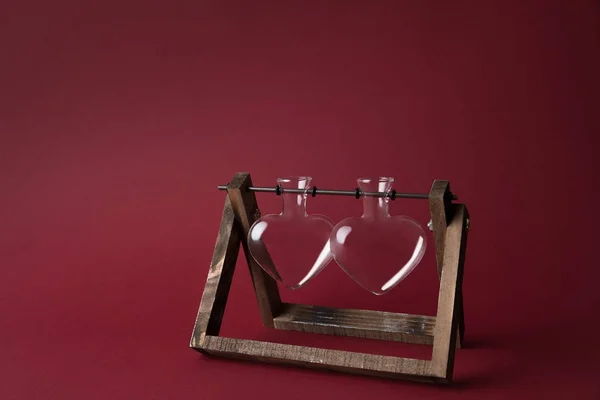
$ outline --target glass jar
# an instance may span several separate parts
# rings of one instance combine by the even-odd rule
[[[282,202],[282,210],[280,214],[272,214],[263,216],[252,225],[248,235],[248,246],[251,254],[260,266],[272,277],[283,285],[291,289],[296,289],[302,286],[315,277],[332,259],[329,242],[329,238],[333,227],[332,221],[324,215],[308,215],[306,209],[307,196],[311,188],[312,177],[288,177],[276,179],[281,194]]]
[[[358,184],[363,200],[363,216],[346,218],[335,226],[330,237],[331,251],[335,260],[348,275],[364,288],[377,295],[386,293],[408,276],[420,262],[426,250],[427,238],[424,230],[418,222],[406,216],[389,216],[389,196],[394,179],[390,177],[358,178]]]

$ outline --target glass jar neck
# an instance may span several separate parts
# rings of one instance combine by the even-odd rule
[[[381,193],[385,197],[363,196],[363,218],[381,219],[382,218],[390,218],[389,209],[389,198],[387,195],[391,189],[393,178],[384,177],[380,178],[362,178],[358,179],[359,188],[363,193],[367,192],[372,193]]]
[[[299,216],[303,217],[306,216],[306,200],[308,191],[310,187],[311,179],[310,177],[290,177],[288,178],[279,178],[277,182],[282,191],[282,210],[281,215],[290,217]],[[301,193],[294,193],[286,192],[286,189],[299,189],[304,191]]]
[[[295,215],[306,216],[306,194],[297,194],[291,193],[285,194],[285,191],[282,195],[282,210],[281,214],[287,216],[297,216]]]

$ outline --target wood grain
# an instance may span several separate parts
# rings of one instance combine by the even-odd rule
[[[466,247],[467,232],[466,227],[466,221],[469,216],[465,206],[460,203],[454,206],[453,218],[446,232],[446,249],[444,256],[438,303],[438,310],[434,332],[434,339],[432,357],[432,373],[451,382],[453,371],[459,314],[458,304],[459,300],[458,293],[461,288],[463,275]]]
[[[433,335],[436,317],[377,311],[344,309],[284,303],[282,313],[274,319],[274,326],[278,329],[290,330],[343,336],[347,336],[421,344],[433,344]]]
[[[219,231],[201,301],[190,345],[192,347],[199,347],[205,335],[218,335],[220,328],[231,283],[239,251],[240,239],[240,230],[235,219],[234,214],[229,197],[226,197]]]
[[[231,358],[248,360],[329,370],[363,375],[431,382],[445,383],[446,380],[432,374],[430,366],[432,361],[368,354],[284,344],[211,336],[207,336],[203,346],[204,350],[210,354]]]
[[[430,213],[432,222],[435,245],[438,276],[441,279],[444,257],[446,230],[452,216],[452,194],[450,190],[449,182],[445,180],[435,180],[430,191],[429,200]],[[458,332],[456,345],[460,348],[463,342],[465,327],[463,306],[462,291],[458,292]]]
[[[241,229],[241,242],[243,246],[247,263],[249,267],[260,311],[263,324],[268,327],[273,327],[273,318],[279,314],[281,310],[281,301],[276,281],[265,272],[257,263],[251,255],[248,248],[247,237],[250,228],[255,221],[259,218],[260,214],[254,193],[246,189],[252,185],[250,174],[246,173],[238,173],[228,185],[227,190],[234,212],[239,221]]]

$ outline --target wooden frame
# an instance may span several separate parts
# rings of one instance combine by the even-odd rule
[[[453,204],[448,181],[434,181],[429,197],[430,210],[434,233],[437,265],[440,281],[437,316],[427,316],[364,310],[338,309],[306,305],[282,303],[276,283],[251,257],[247,247],[246,237],[251,225],[260,215],[254,192],[245,190],[252,185],[249,173],[238,173],[228,186],[219,233],[190,344],[192,348],[206,354],[235,358],[332,370],[366,375],[445,383],[452,381],[455,348],[461,346],[464,333],[464,320],[462,298],[462,280],[467,238],[468,212],[463,204]],[[220,337],[219,332],[241,242],[244,249],[264,325],[271,328],[433,345],[431,361],[325,349],[232,338]]]

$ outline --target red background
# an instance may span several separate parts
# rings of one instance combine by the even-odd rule
[[[519,398],[600,399],[600,349],[597,332],[600,298],[596,250],[598,218],[594,210],[599,197],[597,155],[599,74],[599,8],[594,1],[462,2],[101,1],[4,1],[0,9],[0,395],[4,399],[298,398]],[[473,215],[464,288],[468,347],[456,353],[455,386],[442,387],[208,358],[187,348],[216,237],[224,196],[214,186],[225,183],[238,171],[251,171],[255,184],[274,185],[276,176],[310,174],[321,188],[354,188],[357,175],[394,175],[398,191],[427,192],[433,179],[447,179]],[[389,295],[378,298],[362,291],[333,264],[302,291],[282,294],[286,300],[328,305],[435,313],[437,283],[431,250],[422,265]],[[240,259],[222,331],[225,335],[387,354],[426,356],[430,349],[375,341],[273,331],[261,327],[247,269]],[[335,220],[360,213],[360,202],[347,198],[318,198],[309,201],[310,212],[328,212]],[[390,210],[428,220],[425,203],[397,200]],[[278,212],[279,198],[259,194],[262,212]]]

